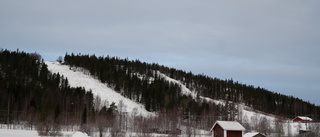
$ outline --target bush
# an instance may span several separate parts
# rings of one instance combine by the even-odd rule
[[[39,123],[36,127],[36,131],[37,130],[39,136],[62,136],[60,125],[56,124],[42,123],[40,125]]]

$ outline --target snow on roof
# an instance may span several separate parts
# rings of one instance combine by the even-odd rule
[[[210,130],[211,132],[217,123],[221,128],[223,128],[225,130],[241,131],[244,131],[245,129],[241,124],[235,121],[217,121]]]
[[[244,133],[243,137],[253,137],[259,134],[259,132],[249,132],[245,134]],[[261,134],[261,133],[260,132],[260,134]]]
[[[298,118],[305,121],[312,121],[312,119],[308,117],[302,116],[298,116],[293,119],[294,121],[297,117]]]
[[[304,116],[298,116],[295,118],[299,118],[306,121],[312,121],[312,119],[308,117]]]

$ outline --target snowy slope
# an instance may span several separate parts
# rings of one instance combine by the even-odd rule
[[[27,130],[20,130],[4,129],[0,129],[0,136],[3,137],[23,137],[21,136],[26,137],[39,137],[38,133],[36,132],[38,131],[32,130],[33,131]]]
[[[124,112],[129,112],[130,114],[135,107],[137,109],[139,114],[146,116],[154,114],[150,112],[149,112],[145,109],[143,105],[126,98],[120,94],[110,88],[105,84],[101,83],[100,81],[96,79],[91,76],[84,74],[83,72],[70,70],[68,65],[61,65],[60,63],[56,62],[47,61],[45,63],[48,65],[48,69],[53,73],[58,73],[62,75],[67,78],[71,87],[83,87],[87,90],[91,90],[95,97],[96,96],[100,96],[101,100],[104,101],[108,101],[109,104],[113,102],[117,104],[122,100],[126,107],[125,108]]]
[[[184,84],[177,80],[173,79],[158,71],[157,70],[157,74],[162,78],[163,78],[169,82],[171,82],[179,85],[180,86],[182,91],[181,92],[182,94],[191,96],[194,99],[198,98],[197,97],[197,95],[195,91],[192,91],[188,88]],[[220,104],[224,105],[225,103],[224,101],[216,100],[212,99],[207,97],[199,96],[200,101],[204,101],[204,100],[208,102],[214,102],[216,104]]]

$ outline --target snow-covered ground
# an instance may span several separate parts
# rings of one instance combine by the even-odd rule
[[[39,133],[35,130],[24,130],[18,129],[20,130],[10,129],[0,129],[0,137],[41,137],[37,134]],[[62,136],[71,137],[88,137],[88,135],[84,133],[80,132],[61,132]]]
[[[123,111],[131,113],[133,109],[137,109],[139,114],[142,115],[146,116],[153,115],[153,113],[147,111],[143,105],[133,101],[123,96],[110,88],[105,84],[102,83],[98,80],[89,75],[83,73],[83,72],[79,71],[75,71],[70,69],[69,66],[65,65],[61,65],[60,63],[56,62],[47,61],[45,62],[47,65],[49,70],[53,73],[58,73],[63,76],[67,78],[71,87],[85,87],[86,90],[91,90],[95,97],[96,96],[100,96],[101,100],[104,101],[108,101],[110,105],[113,102],[117,104],[122,100],[125,105],[126,110]]]
[[[36,130],[24,130],[18,129],[20,130],[10,129],[0,129],[0,137],[41,137]],[[128,132],[129,133],[124,133],[125,135],[123,136],[128,137],[136,137],[142,136],[159,137],[168,137],[171,135],[165,134],[160,134],[152,133],[143,135],[138,133]],[[70,132],[62,131],[61,134],[61,136],[66,137],[90,137],[85,133],[77,131],[78,132]],[[208,131],[198,130],[194,132],[197,133],[197,136],[202,137],[211,137],[209,136],[211,135],[206,132]],[[104,136],[108,137],[111,136],[110,133],[106,133]],[[184,137],[188,135],[186,135],[177,135],[180,137]],[[94,136],[100,136],[96,132]]]
[[[20,130],[4,129],[0,129],[0,136],[3,137],[39,137],[37,131],[33,130]]]

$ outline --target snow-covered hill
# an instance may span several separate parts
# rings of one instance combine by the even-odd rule
[[[72,69],[67,65],[63,65],[58,62],[47,61],[45,62],[47,65],[49,70],[53,73],[58,73],[62,75],[67,78],[71,87],[83,87],[87,90],[91,90],[92,92],[95,96],[99,96],[102,100],[108,101],[109,103],[114,102],[117,104],[120,100],[122,100],[126,107],[126,111],[130,113],[135,107],[141,115],[151,115],[154,113],[149,112],[145,109],[143,105],[126,98],[109,87],[105,84],[102,83],[88,74],[78,70]],[[186,95],[190,95],[193,99],[196,99],[197,95],[195,91],[192,91],[185,86],[185,85],[180,82],[165,75],[157,71],[157,75],[161,77],[170,82],[180,85],[182,94]],[[225,105],[224,101],[220,101],[211,99],[206,97],[199,96],[201,101],[205,100],[209,102],[213,102],[217,104],[219,104]]]
[[[107,86],[107,85],[102,83],[98,80],[89,74],[82,71],[76,69],[72,69],[67,65],[63,65],[57,62],[45,61],[48,66],[49,71],[60,74],[67,78],[71,87],[83,87],[87,90],[91,90],[94,95],[100,97],[102,101],[106,101],[110,103],[114,101],[117,105],[122,100],[125,106],[126,106],[124,111],[131,113],[135,109],[137,109],[139,114],[145,116],[154,115],[154,113],[148,112],[143,105],[133,101],[123,96]],[[235,107],[238,108],[239,119],[243,122],[246,122],[250,124],[256,123],[263,119],[267,120],[271,128],[277,128],[273,126],[276,124],[274,123],[279,121],[277,116],[272,115],[257,111],[249,107],[242,104],[236,104]],[[181,82],[177,80],[173,79],[158,71],[154,72],[159,76],[170,82],[177,84],[181,87],[181,94],[188,95],[195,99],[199,101],[203,101],[212,102],[216,104],[220,104],[224,106],[227,103],[223,100],[216,100],[209,98],[197,95],[196,92],[191,90],[185,85]],[[281,122],[283,131],[282,135],[295,135],[299,134],[299,129],[306,130],[307,126],[304,124],[298,123],[294,123],[288,119],[284,121],[282,118]]]
[[[128,112],[130,113],[135,109],[137,109],[139,114],[144,116],[153,115],[153,113],[147,111],[143,105],[133,101],[123,96],[107,86],[107,85],[102,83],[98,80],[89,75],[83,73],[83,72],[79,71],[71,70],[69,66],[65,65],[61,65],[59,62],[55,62],[48,61],[44,62],[47,64],[49,70],[53,73],[58,73],[63,76],[67,78],[71,87],[83,87],[87,90],[91,90],[94,95],[94,96],[98,96],[100,97],[102,101],[106,101],[110,104],[113,102],[117,104],[121,101],[125,104],[125,108],[124,112]]]

